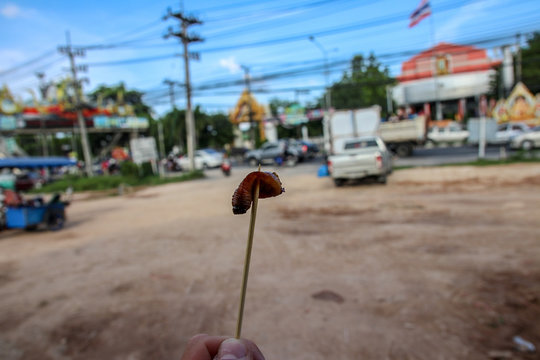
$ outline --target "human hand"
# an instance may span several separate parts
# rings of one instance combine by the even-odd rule
[[[229,338],[221,336],[212,336],[204,334],[199,334],[190,339],[181,360],[266,360],[256,345],[251,341],[244,339]]]

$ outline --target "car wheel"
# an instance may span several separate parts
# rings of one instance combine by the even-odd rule
[[[436,143],[432,140],[431,139],[427,140],[424,147],[429,149],[434,148],[436,147]]]
[[[377,178],[377,182],[381,184],[386,184],[387,182],[387,177],[386,175],[382,175]]]
[[[250,158],[248,161],[249,166],[254,167],[258,166],[259,162],[260,161],[256,161],[258,160],[254,158]]]
[[[292,155],[288,157],[286,161],[287,166],[295,166],[298,162],[298,157]]]
[[[345,180],[343,179],[335,179],[333,180],[336,187],[341,187],[345,184]]]
[[[533,144],[532,141],[528,140],[525,140],[521,145],[522,150],[529,151],[533,148]]]

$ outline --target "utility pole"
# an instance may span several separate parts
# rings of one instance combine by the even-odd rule
[[[241,67],[244,71],[244,78],[246,86],[246,89],[248,93],[248,104],[247,102],[248,108],[248,115],[250,126],[250,130],[253,148],[256,148],[256,137],[255,126],[253,116],[253,112],[251,100],[251,85],[250,76],[249,71],[250,73],[250,69],[248,66],[242,65],[241,66]]]
[[[324,60],[324,67],[325,85],[326,89],[325,94],[325,114],[323,118],[323,133],[325,150],[326,154],[333,151],[333,144],[332,144],[329,132],[330,132],[329,124],[331,104],[331,88],[329,84],[329,74],[328,53],[324,47],[320,44],[314,36],[309,36],[309,40],[316,46],[320,49],[323,54]]]
[[[179,83],[173,80],[166,79],[162,82],[169,86],[169,93],[170,101],[172,109],[172,113],[173,117],[171,123],[171,135],[172,137],[175,132],[177,119],[176,118],[176,112],[173,110],[176,110],[176,103],[174,86],[178,84]],[[182,150],[183,148],[183,142],[181,134],[179,134],[179,145]]]
[[[45,72],[36,72],[35,74],[39,80],[39,85],[40,93],[42,101],[46,101],[47,91],[50,85],[45,82]],[[48,135],[44,133],[44,120],[42,116],[40,122],[41,133],[40,137],[42,146],[42,156],[49,156],[48,149]]]
[[[75,106],[81,135],[81,139],[85,164],[85,170],[88,177],[93,176],[92,164],[92,160],[84,118],[82,112],[81,100],[82,88],[81,84],[77,78],[77,70],[86,71],[86,67],[84,66],[76,67],[74,58],[77,56],[84,56],[84,49],[72,49],[71,45],[70,32],[66,31],[66,47],[59,47],[59,52],[65,54],[69,57],[71,70],[73,79],[73,86],[75,95]]]
[[[176,104],[174,86],[178,83],[175,81],[166,79],[162,82],[165,84],[169,86],[169,95],[172,108],[174,109],[176,108]]]
[[[521,35],[519,32],[516,36],[516,42],[517,50],[516,48],[517,53],[516,60],[516,83],[521,81],[522,79],[522,64],[521,43]]]
[[[184,15],[182,11],[173,13],[169,8],[167,15],[163,18],[165,20],[172,16],[180,21],[181,31],[174,31],[171,27],[165,37],[166,38],[173,36],[180,39],[183,45],[183,53],[185,69],[186,110],[185,119],[186,123],[188,156],[190,161],[190,167],[193,171],[195,168],[195,161],[194,157],[195,147],[195,127],[191,103],[191,90],[189,66],[189,60],[190,56],[197,60],[200,57],[197,53],[190,54],[188,51],[188,45],[193,42],[199,42],[204,40],[196,35],[188,35],[188,27],[192,25],[203,24],[200,20],[194,17]]]

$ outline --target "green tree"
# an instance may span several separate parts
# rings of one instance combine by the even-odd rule
[[[540,92],[540,32],[535,32],[532,36],[527,39],[527,46],[522,51],[522,82],[535,94]]]
[[[376,105],[380,105],[383,110],[383,116],[386,116],[386,105],[387,101],[386,90],[386,86],[395,83],[394,79],[389,75],[389,69],[378,62],[375,56],[372,53],[366,60],[362,55],[358,55],[353,58],[351,62],[351,69],[343,74],[342,79],[331,86],[331,97],[332,107],[339,109],[351,109]],[[324,96],[318,101],[322,105]]]
[[[233,127],[227,115],[222,113],[212,114],[208,114],[203,112],[198,105],[194,111],[196,138],[197,147],[202,148],[209,147],[221,149],[227,144],[232,143],[234,139]],[[185,153],[186,150],[186,139],[185,110],[174,109],[157,120],[163,124],[164,142],[166,152],[170,152],[175,145],[181,147]]]
[[[126,89],[125,84],[122,82],[115,86],[100,85],[99,87],[89,94],[90,101],[97,102],[100,97],[105,104],[108,101],[117,102],[120,93],[125,104],[132,106],[135,114],[137,116],[147,117],[148,119],[152,119],[151,112],[151,108],[143,102],[142,98],[144,94],[136,90],[130,90]]]

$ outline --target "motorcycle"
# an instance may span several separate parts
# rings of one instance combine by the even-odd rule
[[[225,177],[226,176],[230,176],[231,170],[231,164],[230,160],[226,159],[224,159],[221,165],[221,169]]]

